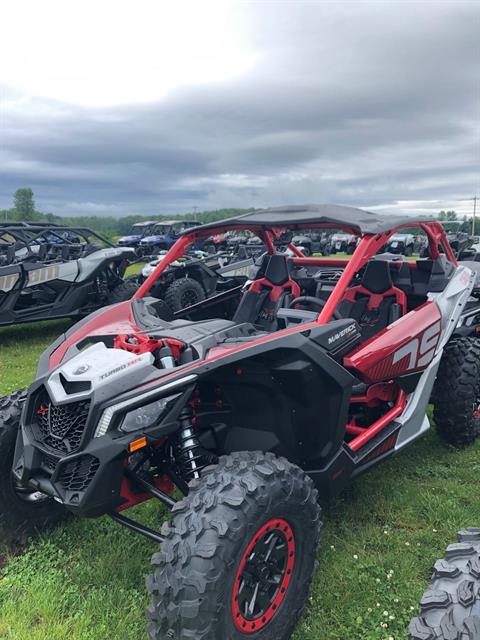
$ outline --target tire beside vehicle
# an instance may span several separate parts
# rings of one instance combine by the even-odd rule
[[[458,533],[458,543],[449,545],[444,559],[438,560],[435,564],[433,576],[428,588],[421,599],[419,615],[410,621],[408,640],[478,640],[480,636],[480,528],[469,528]]]

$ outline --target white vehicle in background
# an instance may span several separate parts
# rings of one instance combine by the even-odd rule
[[[351,255],[354,253],[357,243],[357,238],[353,234],[341,233],[334,233],[330,238],[330,253],[335,253],[342,252]]]
[[[386,250],[391,253],[398,254],[406,256],[412,256],[414,252],[415,244],[415,236],[412,234],[394,234],[389,241],[386,246]]]

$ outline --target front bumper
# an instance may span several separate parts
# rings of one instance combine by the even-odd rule
[[[98,516],[116,509],[124,502],[121,493],[125,462],[128,456],[128,444],[133,439],[131,435],[115,438],[110,434],[90,440],[82,450],[70,455],[62,456],[38,443],[28,428],[24,428],[18,435],[13,472],[21,483],[49,495],[77,515],[85,517]]]
[[[76,515],[83,517],[96,517],[113,511],[126,502],[127,497],[122,495],[126,467],[130,454],[127,445],[144,435],[149,443],[157,443],[178,428],[178,416],[190,396],[193,387],[184,387],[178,398],[155,426],[125,434],[114,426],[102,436],[94,437],[95,429],[104,410],[109,403],[90,407],[88,418],[78,441],[71,439],[68,446],[73,442],[76,449],[70,453],[55,448],[55,441],[41,433],[33,415],[38,403],[38,396],[41,390],[41,386],[29,395],[22,418],[22,427],[17,438],[13,469],[14,474],[21,484],[49,495]]]

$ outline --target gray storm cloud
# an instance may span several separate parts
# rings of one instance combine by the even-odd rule
[[[264,206],[300,202],[334,202],[388,210],[435,212],[444,207],[469,211],[469,200],[480,187],[480,6],[477,2],[369,3],[249,3],[240,10],[250,45],[257,55],[249,72],[224,82],[178,87],[157,102],[105,108],[85,108],[20,94],[5,86],[0,89],[0,208],[11,206],[13,192],[20,186],[33,187],[39,209],[64,214],[97,213],[101,215],[180,213],[197,206],[203,209],[237,206]]]

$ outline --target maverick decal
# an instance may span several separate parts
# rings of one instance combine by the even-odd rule
[[[352,324],[330,336],[329,335],[328,341],[329,346],[338,340],[351,333],[356,330],[356,325],[357,324],[353,323]]]

